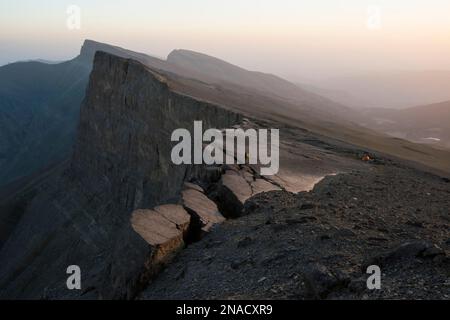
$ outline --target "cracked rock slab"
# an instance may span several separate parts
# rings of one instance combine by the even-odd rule
[[[259,193],[273,191],[281,190],[279,187],[263,179],[254,177],[251,172],[244,167],[241,171],[228,171],[222,176],[218,194],[220,201],[220,208],[227,216],[236,217],[241,215],[246,201],[251,197]]]
[[[153,246],[160,246],[174,241],[180,247],[183,243],[183,237],[188,228],[190,220],[190,216],[182,206],[169,204],[155,207],[154,210],[146,209],[141,209],[135,210],[132,214],[131,220],[132,228],[149,244]]]
[[[225,219],[219,210],[216,204],[211,200],[202,192],[196,189],[189,188],[182,191],[183,204],[187,210],[197,218],[200,222],[201,226],[201,230],[207,232],[215,225],[223,222]]]
[[[282,189],[277,186],[263,179],[259,179],[259,178],[251,182],[251,186],[253,194],[254,195],[258,194],[259,193],[273,191],[279,191]]]
[[[203,193],[204,191],[202,187],[196,184],[189,182],[184,182],[184,188],[187,189],[193,189]]]
[[[247,199],[251,197],[253,193],[251,188],[249,184],[245,179],[245,178],[238,174],[234,174],[226,173],[222,178],[222,186],[226,188],[231,191],[238,200],[243,204]]]

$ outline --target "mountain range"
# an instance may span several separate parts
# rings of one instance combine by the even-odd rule
[[[370,131],[367,127],[388,134],[407,139],[411,136],[414,125],[406,127],[399,124],[398,128],[379,127],[373,115],[382,111],[357,111],[315,93],[317,88],[305,85],[308,90],[271,74],[248,71],[213,57],[187,50],[175,50],[170,53],[166,60],[86,39],[78,57],[66,62],[51,64],[36,61],[20,62],[0,67],[0,82],[2,86],[0,90],[0,122],[2,123],[0,135],[0,187],[19,179],[41,171],[67,158],[74,143],[79,114],[79,106],[83,98],[95,51],[105,51],[121,57],[131,58],[157,70],[183,78],[177,89],[213,102],[232,106],[238,110],[254,114],[258,113],[269,114],[277,118],[293,119],[309,129],[364,146],[370,147],[407,158],[419,157],[418,162],[429,162],[417,153],[411,155],[409,147],[397,151],[388,139],[377,139],[378,133]],[[429,142],[434,140],[419,140],[426,137],[414,137],[414,142]],[[447,130],[449,126],[441,122],[441,130]],[[446,142],[441,145],[447,146],[446,134],[440,138]],[[239,95],[228,94],[238,90]],[[356,134],[361,130],[365,135]],[[381,99],[383,95],[377,94]]]
[[[387,133],[387,134],[411,141],[424,144],[430,144],[441,148],[450,149],[450,100],[438,103],[419,106],[399,110],[395,109],[372,108],[363,111],[367,119],[364,125],[372,128],[377,131]]]
[[[450,71],[442,70],[431,70],[427,71],[413,71],[379,72],[363,73],[356,75],[343,76],[317,81],[313,81],[314,85],[311,89],[318,93],[343,104],[357,109],[372,108],[405,109],[414,106],[432,104],[450,100]]]
[[[323,113],[332,112],[338,113],[342,106],[303,90],[288,82],[275,76],[256,72],[250,72],[212,57],[186,50],[175,50],[168,56],[167,61],[87,39],[78,56],[72,60],[66,62],[51,64],[37,61],[19,62],[0,67],[0,131],[0,187],[19,179],[38,172],[67,158],[73,145],[79,117],[79,107],[83,98],[92,66],[92,60],[96,51],[105,51],[121,57],[132,58],[158,70],[197,80],[198,90],[203,90],[201,83],[212,83],[218,86],[243,86],[250,96],[253,91],[260,95],[272,95],[278,99],[289,100],[306,105],[313,105]]]
[[[448,206],[450,151],[389,136],[363,126],[366,115],[270,74],[248,71],[213,57],[186,50],[174,50],[165,60],[87,39],[77,58],[67,62],[49,65],[36,62],[17,63],[1,67],[4,90],[1,95],[4,129],[16,143],[2,139],[9,152],[3,152],[2,170],[8,173],[0,190],[0,297],[10,299],[80,299],[193,298],[210,296],[220,298],[364,298],[366,294],[360,284],[367,263],[378,262],[388,267],[392,290],[369,294],[373,297],[391,298],[426,294],[431,287],[436,296],[445,295],[445,277],[448,272],[448,214],[441,209]],[[175,165],[171,160],[171,133],[178,128],[192,129],[195,120],[202,120],[204,128],[280,129],[280,171],[272,176],[260,176],[257,164]],[[82,290],[68,290],[66,268],[75,264],[82,269]],[[420,272],[430,283],[422,285],[408,275]],[[19,170],[30,162],[34,167],[25,171]],[[411,283],[406,294],[402,284]],[[413,112],[421,117],[420,108]]]

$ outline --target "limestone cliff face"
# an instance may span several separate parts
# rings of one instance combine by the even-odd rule
[[[151,71],[138,62],[118,58],[105,53],[98,52],[91,78],[91,85],[88,90],[81,113],[79,133],[71,168],[72,176],[82,180],[87,185],[98,185],[99,181],[107,187],[120,206],[128,209],[151,206],[169,200],[177,195],[182,181],[186,174],[186,166],[173,165],[170,158],[171,149],[174,144],[170,141],[171,132],[178,128],[186,128],[191,131],[194,120],[202,120],[204,128],[214,127],[219,128],[227,127],[239,122],[239,115],[209,104],[172,92],[162,76]]]
[[[218,128],[229,127],[240,121],[240,116],[217,106],[179,94],[171,90],[164,77],[150,70],[140,63],[97,51],[85,99],[82,105],[76,145],[70,164],[62,176],[56,177],[43,187],[27,209],[17,227],[0,252],[0,296],[7,298],[77,297],[132,298],[149,271],[148,259],[151,254],[151,247],[131,228],[130,215],[135,208],[150,208],[158,204],[178,202],[184,180],[201,173],[202,166],[175,166],[170,159],[170,152],[173,144],[170,140],[171,132],[177,128],[192,129],[194,120],[202,120],[204,128],[213,127]],[[80,265],[82,273],[82,291],[69,291],[66,287],[66,268],[72,264]]]

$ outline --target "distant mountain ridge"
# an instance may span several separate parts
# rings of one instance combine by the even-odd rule
[[[419,106],[399,110],[391,109],[368,109],[365,113],[371,121],[365,124],[378,131],[419,143],[427,143],[446,148],[450,148],[450,100],[438,103]]]
[[[243,118],[249,113],[255,116],[249,119],[265,128],[279,128],[284,159],[280,158],[281,169],[290,169],[285,177],[300,183],[314,172],[348,172],[347,176],[359,176],[364,184],[377,183],[386,167],[403,168],[404,164],[393,162],[382,154],[373,153],[377,162],[371,163],[360,161],[360,155],[376,147],[425,163],[441,158],[441,163],[430,163],[448,170],[448,153],[400,140],[381,136],[357,126],[347,127],[333,118],[320,119],[321,113],[310,112],[303,106],[277,96],[258,94],[258,90],[225,82],[218,84],[204,82],[165,71],[160,72],[137,61],[97,51],[85,98],[82,104],[76,143],[71,159],[59,170],[51,172],[34,196],[19,208],[13,203],[6,206],[15,210],[6,216],[2,210],[0,218],[4,243],[0,251],[0,294],[1,298],[44,299],[134,299],[166,263],[165,256],[178,250],[171,236],[162,242],[152,244],[146,229],[154,229],[154,223],[144,223],[148,226],[139,232],[132,218],[136,209],[154,208],[164,204],[180,204],[185,182],[198,181],[198,188],[205,190],[227,189],[223,175],[238,178],[252,195],[253,169],[238,169],[242,174],[232,170],[232,166],[175,165],[171,160],[170,134],[178,127],[191,129],[195,120],[204,120],[204,128],[228,128],[244,122]],[[85,291],[67,290],[65,270],[72,263],[82,267]],[[239,188],[223,197],[223,203],[214,212],[231,207],[238,217],[242,209],[234,209],[238,195],[243,189],[240,182]],[[353,198],[354,187],[346,183],[336,183],[337,190],[323,185],[322,193],[332,202],[335,194],[344,190]],[[201,228],[204,219],[193,214],[191,218],[193,228]],[[371,172],[377,182],[366,181],[364,172]],[[357,141],[363,148],[353,146],[341,140]],[[293,177],[292,170],[305,170],[303,175]],[[339,168],[335,167],[336,163],[347,164]],[[364,167],[369,171],[352,171]],[[384,183],[376,188],[386,190]],[[200,210],[207,208],[202,200]],[[335,213],[335,207],[331,207],[329,213]],[[280,187],[284,180],[279,177]]]
[[[166,60],[91,40],[85,40],[77,57],[69,61],[52,64],[37,61],[17,62],[0,67],[0,187],[15,180],[34,173],[51,164],[67,158],[73,144],[79,116],[79,107],[84,95],[95,52],[102,51],[121,57],[136,60],[156,70],[211,84],[239,86],[250,90],[246,94],[269,95],[296,104],[301,109],[307,110],[311,108],[323,113],[332,113],[337,117],[346,108],[325,98],[304,90],[293,84],[276,76],[259,72],[248,71],[216,58],[188,50],[173,50]]]
[[[315,85],[322,89],[319,92],[334,100],[344,104],[358,109],[365,108],[380,108],[403,109],[416,105],[424,105],[436,103],[443,101],[450,100],[450,71],[443,70],[437,71],[403,71],[384,73],[380,72],[376,73],[340,77],[316,82]],[[341,94],[346,92],[346,96]]]
[[[96,51],[103,50],[121,56],[148,61],[153,59],[149,56],[129,51],[121,48],[100,43],[86,39],[81,48],[79,55],[71,60],[59,63],[51,63],[35,60],[12,63],[0,67],[0,187],[19,179],[39,171],[68,157],[73,145],[78,124],[80,105],[83,99],[91,70],[94,56]],[[159,60],[155,58],[154,64]]]
[[[369,199],[376,188],[389,195],[389,180],[380,181],[381,174],[388,168],[405,169],[410,165],[422,168],[428,166],[439,172],[450,172],[450,152],[385,136],[346,120],[349,109],[289,84],[285,90],[276,86],[284,80],[275,78],[271,92],[265,87],[273,78],[243,69],[197,54],[175,52],[169,60],[176,58],[176,63],[89,41],[83,47],[76,63],[91,66],[94,51],[95,59],[86,93],[81,105],[79,121],[67,120],[77,122],[76,142],[68,160],[29,181],[23,181],[26,187],[16,186],[17,190],[0,209],[0,298],[61,299],[131,299],[135,298],[168,261],[165,257],[178,251],[178,240],[199,239],[207,222],[197,211],[206,209],[208,204],[200,200],[199,209],[190,209],[191,232],[183,236],[184,224],[170,219],[169,233],[176,232],[176,238],[170,236],[161,242],[146,241],[159,231],[151,220],[142,224],[132,220],[136,209],[150,209],[168,204],[188,207],[183,195],[185,182],[197,182],[198,189],[211,192],[200,194],[204,200],[219,197],[214,213],[227,211],[238,217],[247,204],[240,195],[245,188],[244,199],[253,195],[258,183],[271,184],[250,167],[232,166],[175,165],[171,160],[171,133],[178,128],[192,130],[194,121],[202,120],[205,128],[245,127],[244,123],[254,123],[256,128],[280,128],[280,170],[286,170],[284,175],[272,176],[274,188],[288,183],[304,185],[309,180],[323,179],[323,175],[341,173],[361,182],[351,185],[342,180],[318,186],[328,201],[334,201],[336,194],[346,192],[341,201],[344,214],[357,187],[362,182],[370,188]],[[67,290],[65,269],[74,263],[82,268],[84,291]],[[301,220],[297,212],[295,225],[321,222],[312,219]],[[441,188],[445,181],[427,173],[436,183],[432,186]],[[331,216],[335,217],[336,207],[326,205]],[[247,77],[244,85],[231,75]],[[372,157],[372,161],[360,161],[367,152]],[[51,110],[58,110],[66,104],[55,103]],[[390,156],[411,160],[410,162],[392,160]],[[369,207],[366,216],[373,216],[373,207]],[[393,207],[389,205],[381,208],[389,213]],[[371,232],[373,225],[367,224],[367,229]],[[235,185],[235,192],[226,192]],[[361,223],[365,223],[368,217],[362,217]],[[299,200],[304,204],[304,193]],[[373,175],[368,182],[367,173]],[[361,217],[357,209],[354,215]]]
[[[0,186],[19,178],[33,173],[52,163],[60,161],[67,156],[75,137],[75,131],[79,114],[79,106],[83,98],[91,65],[78,59],[56,64],[47,64],[35,61],[15,63],[0,67]]]
[[[378,135],[363,127],[366,115],[322,96],[308,86],[302,87],[274,75],[261,72],[249,71],[214,57],[184,49],[173,50],[165,60],[153,56],[90,40],[84,40],[79,56],[69,61],[56,64],[50,64],[34,61],[13,63],[0,68],[0,187],[41,170],[68,157],[73,145],[78,123],[80,105],[84,96],[95,52],[102,51],[124,58],[136,60],[156,71],[166,75],[168,79],[175,79],[173,89],[181,93],[224,106],[251,116],[270,116],[278,120],[288,121],[317,132],[360,145],[369,145],[378,139],[366,137]],[[380,149],[396,153],[396,148],[388,144],[376,142]]]

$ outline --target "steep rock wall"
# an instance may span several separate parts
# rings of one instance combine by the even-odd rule
[[[191,177],[202,173],[203,166],[174,166],[170,159],[171,143],[170,138],[172,131],[177,128],[192,129],[194,120],[202,120],[204,129],[211,127],[219,128],[228,127],[240,121],[241,116],[206,102],[199,101],[172,91],[163,77],[138,62],[121,58],[102,52],[97,52],[85,99],[82,105],[76,145],[71,161],[65,173],[44,185],[26,210],[22,218],[0,252],[0,296],[6,298],[78,298],[132,298],[148,275],[151,247],[131,228],[130,217],[132,210],[139,208],[149,208],[161,203],[176,202],[179,197],[183,182]],[[66,289],[66,267],[72,264],[80,265],[82,273],[82,291],[71,291]]]

